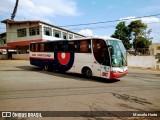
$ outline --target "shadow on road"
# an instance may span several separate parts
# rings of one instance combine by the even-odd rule
[[[114,83],[120,81],[119,79],[108,79],[96,77],[87,78],[81,74],[73,73],[66,73],[68,72],[64,73],[54,72],[45,71],[41,68],[33,66],[16,66],[16,67],[21,69],[25,71],[33,71],[42,73],[55,76],[60,77],[68,78],[84,81],[91,81],[95,82],[108,83]]]
[[[143,105],[152,105],[152,103],[148,102],[147,99],[142,98],[135,96],[133,96],[125,94],[112,93],[113,96],[117,98],[127,102],[131,102]]]

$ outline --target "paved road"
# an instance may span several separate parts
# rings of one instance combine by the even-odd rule
[[[143,70],[135,69],[129,69],[129,75],[118,80],[107,80],[99,78],[93,78],[89,79],[82,77],[82,75],[68,73],[64,74],[43,71],[42,69],[29,65],[29,61],[25,61],[21,60],[17,61],[13,60],[0,61],[0,62],[0,111],[100,111],[133,111],[137,110],[154,111],[160,111],[160,71]]]

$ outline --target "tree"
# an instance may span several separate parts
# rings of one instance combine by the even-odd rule
[[[124,21],[119,23],[118,25],[117,23],[116,29],[114,33],[111,37],[112,37],[122,40],[123,43],[126,49],[132,48],[131,47],[133,43],[134,50],[135,49],[137,52],[137,48],[148,48],[151,43],[152,38],[150,38],[150,35],[152,31],[151,29],[147,31],[146,28],[147,30],[147,25],[143,23],[142,22],[141,20],[137,20],[135,21],[130,21],[132,22],[128,25],[126,25]],[[130,40],[133,40],[133,42],[131,45]]]
[[[148,48],[151,43],[151,39],[153,39],[149,37],[151,32],[152,32],[151,29],[146,32],[147,26],[146,24],[142,23],[142,21],[140,20],[135,20],[137,21],[132,21],[128,26],[128,28],[131,34],[131,37],[133,41],[133,45],[135,50],[137,51],[138,48],[143,48],[141,49],[145,48]]]
[[[116,27],[116,29],[113,35],[110,36],[121,40],[122,40],[123,43],[126,49],[129,49],[131,46],[130,42],[129,42],[131,38],[130,39],[130,35],[129,31],[128,26],[127,27],[124,21],[120,22]]]

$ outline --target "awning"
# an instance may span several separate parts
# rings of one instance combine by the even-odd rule
[[[17,47],[11,46],[4,46],[0,47],[0,49],[15,49]]]

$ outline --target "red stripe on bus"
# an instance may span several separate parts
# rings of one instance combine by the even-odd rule
[[[110,73],[110,79],[114,79],[122,77],[127,75],[128,73],[127,69],[126,71],[118,73],[116,73],[112,71]]]

